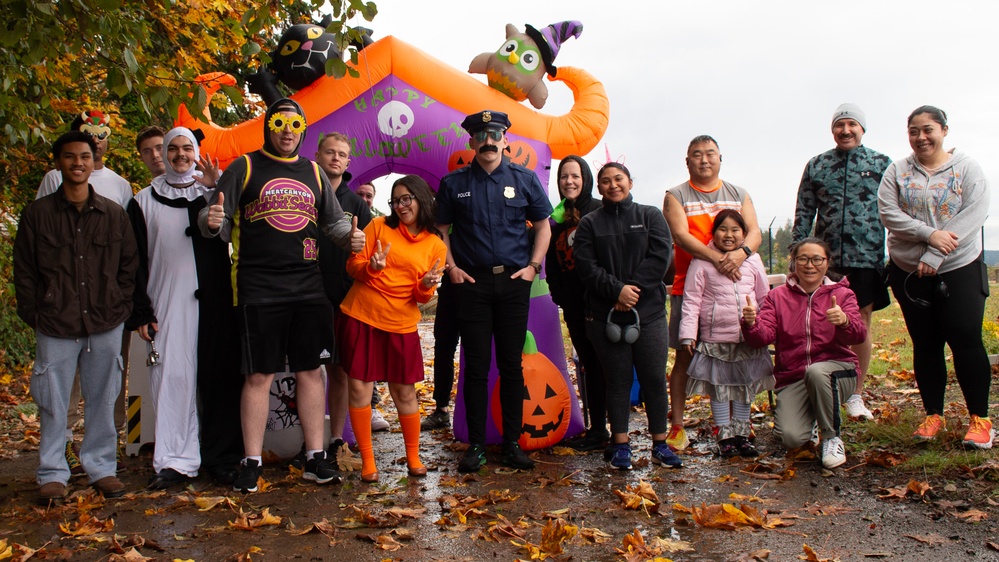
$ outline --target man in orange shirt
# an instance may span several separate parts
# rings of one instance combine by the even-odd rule
[[[679,330],[685,277],[689,264],[694,257],[710,261],[722,273],[736,280],[740,277],[739,269],[742,263],[758,249],[763,240],[753,204],[747,190],[719,179],[722,157],[717,143],[711,136],[701,135],[690,141],[685,162],[689,173],[690,180],[667,191],[664,199],[663,212],[672,233],[675,249],[675,275],[670,303],[669,344],[676,352],[674,363],[669,379],[671,428],[666,442],[676,451],[690,445],[683,426],[683,409],[686,398],[687,370],[693,355],[679,345]],[[742,214],[747,226],[744,245],[739,249],[724,253],[706,246],[712,237],[711,229],[714,218],[722,209],[734,209]]]

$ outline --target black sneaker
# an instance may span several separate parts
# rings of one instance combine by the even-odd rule
[[[339,483],[342,477],[340,473],[327,461],[325,452],[319,452],[314,454],[312,459],[308,460],[305,464],[305,468],[302,475],[303,479],[316,482],[318,484],[335,483]]]
[[[449,413],[439,409],[437,409],[421,421],[421,429],[427,431],[450,428],[451,423]]]
[[[461,459],[458,464],[458,470],[465,473],[476,472],[486,465],[487,461],[485,447],[482,445],[470,445]]]
[[[738,440],[737,444],[740,456],[746,458],[755,458],[760,455],[759,451],[751,442],[748,438],[740,436],[736,438]]]
[[[503,447],[502,463],[509,467],[525,470],[533,469],[535,465],[534,461],[521,449],[518,443],[506,443]]]
[[[326,458],[335,466],[337,462],[338,453],[342,447],[347,446],[344,440],[340,438],[337,438],[330,443],[326,451]]]
[[[724,458],[732,458],[740,455],[738,443],[736,438],[727,438],[729,439],[724,439],[718,442],[718,448],[720,456]]]
[[[609,434],[605,432],[592,432],[588,431],[585,435],[566,442],[567,446],[577,451],[586,452],[602,450],[608,447],[610,438]]]
[[[151,477],[147,485],[147,489],[152,490],[164,490],[174,486],[187,484],[192,478],[177,471],[171,468],[165,468]]]
[[[239,476],[232,482],[233,490],[238,492],[249,493],[255,492],[259,489],[257,483],[262,474],[262,468],[255,459],[245,459],[240,463]]]

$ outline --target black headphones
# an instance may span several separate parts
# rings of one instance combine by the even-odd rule
[[[641,333],[640,320],[639,314],[635,308],[630,309],[634,316],[634,323],[622,326],[612,321],[612,314],[616,311],[612,307],[607,316],[605,331],[606,336],[610,342],[617,343],[622,341],[628,344],[632,344],[637,340]]]
[[[932,303],[928,300],[922,298],[914,297],[908,292],[908,285],[909,279],[917,272],[914,271],[909,273],[903,283],[903,291],[908,300],[919,308],[928,309],[932,307]],[[935,284],[935,291],[938,297],[943,298],[949,298],[949,289],[941,277],[939,283]]]

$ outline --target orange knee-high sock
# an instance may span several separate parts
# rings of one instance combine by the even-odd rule
[[[399,414],[399,419],[403,434],[407,458],[407,464],[410,469],[421,468],[424,466],[420,460],[419,456],[420,424],[420,415],[418,412],[406,415]]]
[[[373,451],[371,423],[371,406],[367,405],[360,408],[349,407],[349,413],[353,432],[357,442],[362,462],[361,475],[370,475],[377,472]]]

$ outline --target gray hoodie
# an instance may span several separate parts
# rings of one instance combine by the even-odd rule
[[[885,172],[878,191],[879,218],[888,230],[887,244],[891,260],[903,270],[911,272],[922,262],[942,273],[954,270],[973,262],[982,252],[981,229],[988,213],[989,201],[989,183],[978,163],[963,153],[953,150],[951,158],[931,176],[913,155],[890,164]],[[929,237],[936,229],[954,232],[958,237],[958,247],[946,256],[928,244]]]

